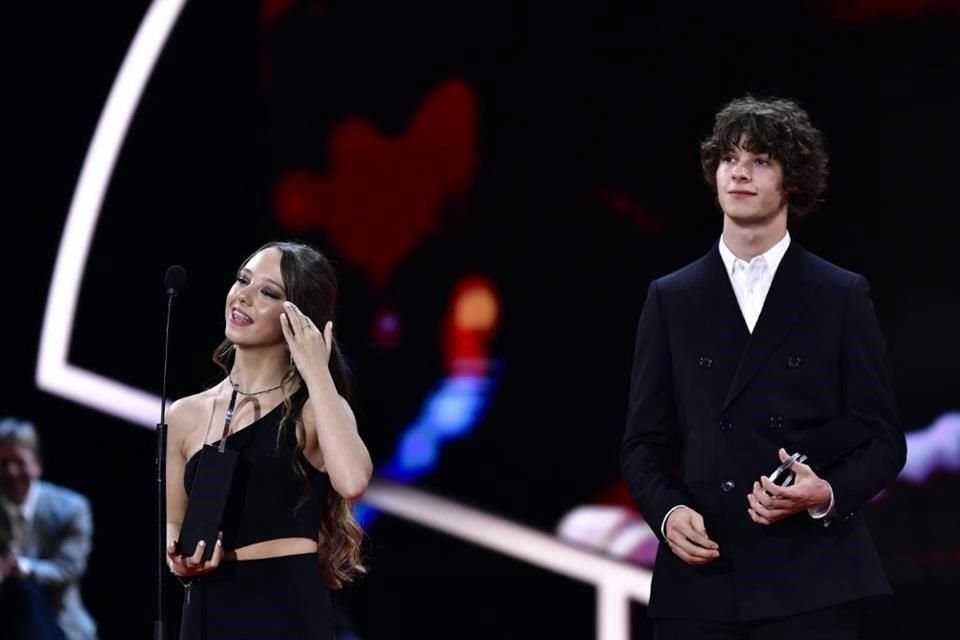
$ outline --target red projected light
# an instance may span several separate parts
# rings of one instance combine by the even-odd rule
[[[464,278],[458,284],[451,298],[449,315],[445,325],[444,346],[445,361],[451,370],[458,373],[486,374],[490,365],[488,344],[496,331],[500,313],[500,301],[496,290],[488,279],[478,276]]]
[[[472,90],[464,82],[452,81],[441,86],[426,98],[406,131],[396,139],[383,136],[368,120],[356,118],[343,121],[331,133],[329,147],[329,171],[320,176],[304,169],[291,172],[279,179],[275,193],[275,211],[278,222],[286,229],[297,232],[323,228],[348,259],[367,268],[374,281],[382,283],[390,272],[435,225],[438,211],[445,203],[459,197],[471,186],[476,159],[476,101]]]

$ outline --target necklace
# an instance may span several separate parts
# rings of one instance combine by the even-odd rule
[[[275,386],[265,389],[253,392],[247,392],[241,391],[236,383],[232,379],[232,374],[228,373],[228,377],[229,381],[235,392],[245,396],[255,396],[270,392],[280,388],[283,383],[282,381]]]
[[[257,396],[280,388],[283,383],[282,381],[277,385],[273,387],[254,392],[246,392],[240,391],[238,385],[236,385],[232,379],[232,374],[228,372],[228,378],[232,388],[232,392],[225,416],[225,421],[222,435],[218,449],[220,453],[224,453],[227,436],[230,435],[230,428],[234,414],[238,394],[246,396]]]

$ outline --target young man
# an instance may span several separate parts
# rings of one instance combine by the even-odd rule
[[[9,543],[0,558],[0,619],[14,621],[25,638],[65,638],[69,640],[96,640],[96,625],[82,604],[79,587],[91,548],[93,527],[90,505],[86,498],[72,491],[40,480],[42,472],[38,435],[31,422],[13,418],[5,418],[0,421],[0,505],[10,530],[6,537]],[[13,633],[13,622],[7,630]]]
[[[856,638],[861,601],[891,591],[859,509],[895,477],[905,462],[905,443],[894,404],[884,344],[865,279],[812,255],[791,241],[787,224],[813,210],[826,186],[827,158],[821,134],[796,102],[746,97],[732,101],[717,114],[712,135],[700,146],[703,172],[723,212],[722,237],[702,259],[651,283],[638,327],[622,462],[624,478],[644,518],[663,535],[655,566],[650,607],[657,639],[702,638]],[[767,478],[793,452],[808,456],[793,466],[795,481],[783,488]]]

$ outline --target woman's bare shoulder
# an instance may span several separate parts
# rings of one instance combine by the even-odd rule
[[[201,392],[180,398],[173,402],[166,411],[168,427],[174,432],[188,432],[199,424],[209,413],[219,392],[219,385],[201,391]]]

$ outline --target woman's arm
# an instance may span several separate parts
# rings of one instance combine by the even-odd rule
[[[176,547],[188,500],[184,487],[184,471],[186,463],[186,440],[192,425],[199,424],[200,411],[196,408],[198,404],[193,398],[185,398],[173,403],[166,415],[168,427],[166,455],[166,503],[167,561],[171,572],[180,577],[190,577],[214,570],[219,564],[223,556],[222,546],[218,538],[211,560],[203,561],[204,548],[200,545],[194,550],[182,550],[193,555],[188,556]]]
[[[305,453],[314,465],[328,473],[333,488],[346,499],[358,499],[365,490],[372,474],[372,463],[366,447],[358,434],[356,419],[350,406],[338,392],[329,367],[333,341],[333,323],[328,321],[322,331],[292,303],[285,301],[281,322],[282,331],[295,364],[309,392],[309,398],[304,407],[303,418],[308,438]],[[318,449],[312,448],[315,441]]]
[[[317,443],[321,469],[328,473],[333,488],[343,497],[351,500],[359,498],[366,489],[372,474],[372,462],[367,449],[359,435],[354,414],[346,400],[338,394],[328,372],[328,381],[323,380],[307,383],[310,396],[304,407],[303,419],[309,438]]]
[[[189,423],[184,414],[189,413],[189,408],[185,406],[189,400],[182,399],[173,403],[167,411],[166,416],[168,428],[166,447],[166,527],[168,544],[178,539],[181,525],[186,509],[188,499],[183,486],[184,470],[186,461],[184,443]]]

